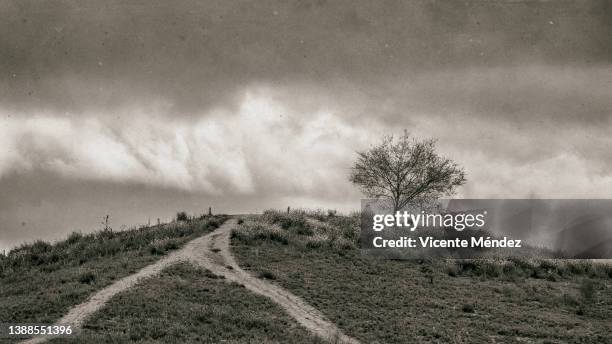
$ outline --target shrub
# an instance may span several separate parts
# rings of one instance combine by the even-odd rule
[[[353,214],[348,216],[338,216],[330,217],[327,223],[337,231],[340,235],[356,244],[358,241],[360,233],[360,218],[357,214]]]
[[[181,211],[177,213],[176,217],[176,221],[179,222],[185,222],[189,220],[189,218],[186,212],[185,211]]]
[[[95,281],[95,275],[91,272],[86,272],[79,275],[79,282],[82,284],[90,284]]]
[[[465,313],[474,313],[475,311],[475,307],[471,304],[464,304],[462,307],[462,311]]]
[[[315,219],[321,221],[325,221],[327,220],[327,216],[325,214],[321,209],[316,209],[318,210],[307,211],[306,214],[307,216]]]
[[[168,251],[176,249],[180,246],[176,239],[167,238],[165,239],[158,239],[152,242],[149,246],[149,250],[151,254],[159,255],[164,254]]]
[[[279,228],[256,221],[249,221],[242,224],[232,231],[232,238],[235,238],[249,244],[255,241],[268,240],[278,242],[285,245],[289,243],[288,236],[286,232]]]
[[[216,219],[212,219],[208,221],[207,225],[211,228],[215,229],[219,227],[221,225],[221,221],[220,221]]]
[[[307,227],[307,221],[306,223],[305,213],[302,211],[293,211],[289,213],[285,213],[274,210],[265,210],[262,216],[263,220],[272,224],[278,224],[281,228],[286,229],[293,227],[301,228]]]
[[[314,233],[313,229],[309,226],[308,225],[306,226],[295,226],[289,227],[289,231],[295,232],[296,234],[301,235],[305,235],[310,236],[308,235],[313,235]]]
[[[495,261],[483,260],[484,261],[479,261],[479,273],[480,275],[484,275],[486,277],[499,277],[503,274],[503,270],[502,266],[499,262]]]
[[[278,242],[284,245],[288,245],[289,241],[286,235],[286,234],[279,231],[269,231],[267,234],[267,239],[269,239],[273,241]]]
[[[275,280],[276,278],[275,274],[270,271],[266,270],[262,270],[258,275],[258,277],[264,279]]]
[[[37,240],[32,244],[30,248],[30,252],[33,254],[43,254],[51,250],[52,246],[50,243],[41,240]]]
[[[446,267],[446,271],[449,276],[454,277],[458,276],[459,272],[459,270],[456,265],[449,265]]]
[[[81,233],[77,232],[72,232],[65,241],[69,244],[73,244],[79,241],[83,236]]]
[[[558,266],[554,261],[548,260],[541,260],[539,263],[539,267],[549,273],[557,272],[559,270]]]
[[[332,247],[335,249],[343,251],[355,249],[355,244],[351,241],[345,238],[341,237],[337,237],[332,243]]]
[[[327,245],[328,239],[326,236],[319,234],[313,236],[306,239],[306,244],[304,245],[308,248],[314,249],[321,248]]]
[[[513,260],[509,262],[502,260],[490,258],[486,259],[477,259],[455,260],[455,267],[447,267],[447,273],[451,276],[467,275],[476,276],[481,276],[487,278],[494,278],[503,277],[510,280],[514,280],[518,278],[532,275],[533,270],[520,263],[516,264]]]

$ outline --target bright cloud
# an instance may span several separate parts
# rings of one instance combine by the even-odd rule
[[[155,186],[175,188],[212,194],[230,193],[239,194],[252,194],[262,188],[274,188],[278,191],[289,191],[305,194],[319,190],[330,190],[332,185],[345,176],[338,172],[349,164],[355,145],[365,145],[377,131],[354,128],[330,111],[320,110],[304,115],[275,101],[263,89],[246,92],[242,103],[233,113],[229,110],[215,110],[209,113],[176,120],[159,113],[152,114],[130,109],[129,114],[117,118],[84,113],[81,117],[70,117],[51,114],[42,114],[25,118],[5,116],[0,131],[4,148],[0,156],[0,176],[35,169],[50,171],[69,178],[150,184]]]

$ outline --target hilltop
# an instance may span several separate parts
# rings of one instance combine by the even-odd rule
[[[551,342],[610,343],[609,320],[612,316],[612,266],[579,261],[477,260],[437,260],[401,261],[364,257],[358,250],[359,216],[311,211],[267,211],[262,215],[241,216],[228,222],[228,216],[205,216],[167,224],[120,232],[103,231],[87,235],[75,234],[53,245],[42,242],[25,245],[0,258],[0,323],[54,323],[75,306],[91,301],[90,297],[162,262],[172,260],[172,264],[164,265],[155,273],[113,296],[83,322],[83,328],[75,338],[55,338],[52,343],[73,342],[103,343],[112,342],[137,342],[180,343],[205,341],[318,343],[327,341],[397,343],[430,343]]]

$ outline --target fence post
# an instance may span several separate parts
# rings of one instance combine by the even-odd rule
[[[287,212],[289,215],[290,211],[290,206],[288,206],[287,208]]]
[[[208,215],[211,216],[212,214],[212,207],[209,207],[208,210]]]

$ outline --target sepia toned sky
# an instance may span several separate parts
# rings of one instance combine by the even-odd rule
[[[99,229],[102,216],[109,213],[114,228],[170,219],[177,210],[202,213],[208,208],[231,213],[260,211],[270,207],[295,207],[357,209],[361,195],[346,179],[356,152],[378,142],[384,134],[408,131],[419,138],[437,137],[439,151],[466,168],[468,180],[456,196],[476,198],[531,197],[560,198],[609,198],[612,190],[612,1],[235,1],[46,1],[0,1],[0,250],[25,240],[62,238],[71,231]]]

